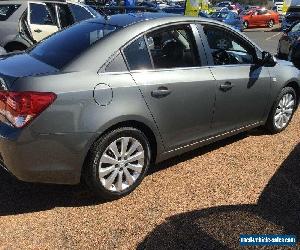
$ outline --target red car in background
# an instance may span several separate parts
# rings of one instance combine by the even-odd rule
[[[242,13],[242,16],[241,14],[243,21],[244,29],[246,29],[250,27],[255,27],[262,26],[272,28],[274,25],[279,23],[279,14],[273,11],[272,11],[265,9],[255,9],[247,12]]]

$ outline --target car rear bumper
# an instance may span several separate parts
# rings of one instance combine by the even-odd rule
[[[50,183],[59,184],[75,184],[80,183],[81,171],[84,160],[90,145],[89,142],[92,138],[92,134],[88,133],[64,134],[52,134],[38,135],[33,133],[29,128],[21,129],[13,128],[3,123],[0,123],[0,153],[1,165],[10,173],[20,180],[28,182]]]

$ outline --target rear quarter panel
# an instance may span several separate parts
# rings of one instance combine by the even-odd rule
[[[91,144],[105,131],[111,127],[121,122],[130,121],[135,121],[143,123],[151,129],[155,135],[158,143],[158,150],[163,150],[158,130],[155,125],[152,117],[139,89],[129,73],[107,73],[79,72],[68,72],[47,76],[27,77],[16,81],[12,86],[12,90],[21,91],[29,91],[54,92],[57,96],[55,102],[39,115],[28,127],[34,134],[72,134],[77,133],[90,134],[90,138],[88,143],[81,147],[87,151]],[[105,86],[105,88],[95,88],[100,85]],[[98,99],[99,104],[94,100],[96,95]],[[100,102],[102,98],[105,102]]]

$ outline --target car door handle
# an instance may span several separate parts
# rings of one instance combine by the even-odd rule
[[[168,96],[170,94],[171,94],[172,91],[165,87],[159,87],[158,89],[151,92],[151,96],[156,98],[160,98]]]
[[[35,29],[34,32],[39,33],[41,33],[43,31],[39,29]]]
[[[220,85],[220,90],[224,91],[225,92],[233,88],[235,86],[230,82],[225,82],[225,83]]]

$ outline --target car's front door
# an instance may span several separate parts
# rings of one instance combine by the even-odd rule
[[[51,11],[50,10],[45,3],[37,2],[29,2],[28,5],[28,22],[29,26],[33,39],[37,42],[41,41],[41,40],[50,35],[58,31],[58,27],[55,14]]]
[[[256,64],[257,60],[256,57],[257,49],[244,38],[237,33],[211,24],[212,25],[203,25],[203,38],[207,53],[210,58],[211,70],[217,82],[216,101],[212,128],[217,132],[228,131],[238,129],[247,126],[255,125],[262,121],[265,114],[270,92],[270,88],[271,80],[268,68]]]
[[[136,40],[124,49],[124,53],[133,78],[140,88],[142,94],[150,110],[162,136],[167,150],[171,150],[191,143],[209,135],[215,98],[215,81],[206,62],[203,49],[197,50],[201,43],[196,41],[194,35],[199,36],[196,26],[185,25],[173,26],[152,31]],[[199,56],[201,53],[203,57]]]

